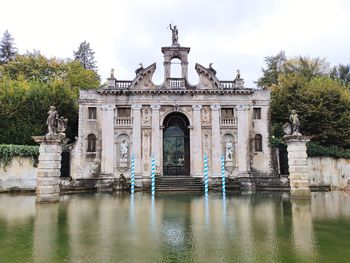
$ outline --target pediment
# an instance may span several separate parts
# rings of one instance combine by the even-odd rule
[[[212,68],[212,70],[201,65],[197,63],[196,62],[195,68],[199,76],[199,82],[196,86],[196,89],[222,89],[220,82],[215,75],[215,73]]]
[[[152,78],[154,73],[156,69],[156,63],[154,63],[144,68],[143,67],[138,69],[137,70],[136,76],[130,85],[129,89],[153,89],[157,86],[152,82]]]

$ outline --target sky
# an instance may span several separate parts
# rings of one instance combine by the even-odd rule
[[[237,68],[239,69],[247,87],[255,88],[255,80],[262,76],[261,69],[264,65],[264,58],[284,50],[288,57],[301,56],[326,58],[330,65],[350,64],[350,1],[346,0],[203,0],[94,0],[62,0],[58,1],[36,0],[13,0],[1,2],[0,35],[7,29],[11,33],[20,52],[38,50],[46,57],[73,58],[73,50],[77,50],[80,43],[86,40],[95,52],[95,57],[102,81],[106,80],[113,67],[118,80],[132,80],[140,62],[146,67],[156,61],[157,67],[153,79],[156,84],[161,84],[163,80],[163,58],[160,47],[171,45],[171,32],[168,26],[171,22],[179,28],[179,43],[183,46],[192,48],[189,54],[189,82],[195,85],[199,80],[194,68],[195,62],[207,67],[212,62],[220,80],[234,80]]]

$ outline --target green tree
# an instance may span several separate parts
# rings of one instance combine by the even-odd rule
[[[52,105],[55,105],[60,115],[68,118],[68,127],[66,131],[67,136],[72,139],[77,135],[78,109],[78,104],[79,88],[91,89],[99,87],[99,79],[97,74],[93,71],[84,69],[80,63],[76,61],[69,61],[53,58],[49,59],[37,52],[18,55],[14,60],[0,66],[0,143],[23,144],[34,144],[31,138],[32,135],[38,135],[47,133],[46,121],[48,108]]]
[[[348,86],[349,88],[350,80],[350,64],[345,65],[341,64],[339,64],[339,66],[335,67],[334,66],[331,72],[331,78],[336,79],[338,79],[344,86]]]
[[[74,59],[80,62],[85,69],[93,70],[96,71],[97,69],[96,62],[94,59],[94,55],[95,53],[90,46],[90,43],[86,42],[88,41],[83,41],[79,46],[77,51],[73,51],[74,55]]]
[[[304,76],[294,73],[280,76],[277,84],[272,86],[271,101],[271,117],[273,130],[273,134],[278,137],[282,137],[282,126],[287,120],[292,109],[296,109],[299,114],[303,134],[312,135],[314,140],[325,146],[336,145],[346,148],[350,147],[350,95],[349,91],[345,90],[340,83],[325,76],[315,77],[309,80]]]
[[[16,48],[14,43],[14,39],[8,31],[9,30],[6,30],[0,43],[0,64],[8,63],[10,61],[14,59],[17,53],[17,48]]]
[[[260,77],[256,83],[258,87],[263,88],[267,87],[268,88],[272,86],[273,84],[277,84],[278,80],[278,76],[283,72],[283,67],[287,59],[284,51],[280,51],[277,55],[273,56],[269,56],[265,57],[265,62],[267,66],[266,69],[262,68],[263,75],[261,78]]]

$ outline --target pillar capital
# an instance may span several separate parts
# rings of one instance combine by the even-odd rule
[[[138,104],[134,104],[130,107],[134,110],[141,110],[142,106],[143,105]]]
[[[220,110],[221,106],[218,104],[214,104],[209,107],[213,110]]]
[[[109,104],[104,105],[100,106],[100,109],[103,111],[111,111],[115,109],[115,105]]]
[[[158,110],[162,107],[158,104],[154,104],[150,106],[153,112],[153,110]]]
[[[202,109],[202,105],[194,105],[192,106],[193,110],[198,111]]]
[[[236,110],[239,111],[247,111],[251,108],[247,105],[238,105],[237,107],[236,105]]]

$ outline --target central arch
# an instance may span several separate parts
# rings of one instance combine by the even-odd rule
[[[189,122],[188,118],[184,114],[177,112],[173,112],[168,115],[164,120],[163,124],[164,128],[163,133],[163,176],[190,176],[190,149]]]

